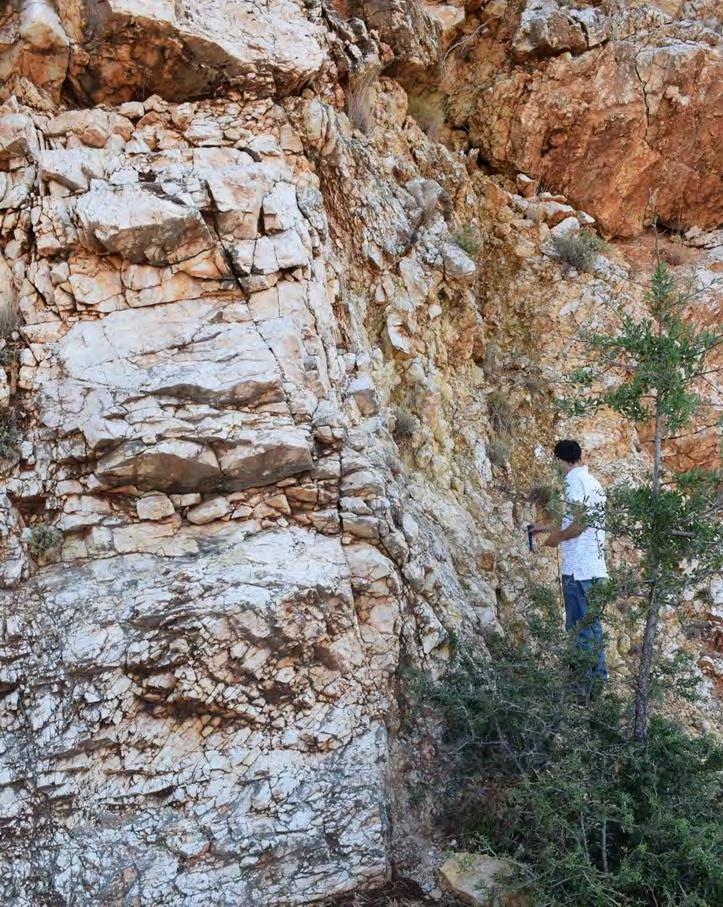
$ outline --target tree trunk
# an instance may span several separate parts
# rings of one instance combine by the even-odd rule
[[[651,589],[643,643],[636,681],[635,704],[633,731],[633,738],[637,741],[644,741],[647,732],[648,718],[648,703],[649,683],[652,664],[655,640],[657,634],[658,620],[660,604],[657,597],[657,583],[654,583]]]
[[[657,562],[653,552],[651,567],[652,579],[643,643],[636,680],[634,720],[633,725],[633,740],[641,742],[646,738],[648,723],[648,710],[649,684],[658,625],[660,602],[658,592],[659,571]],[[653,499],[657,499],[660,493],[662,458],[662,421],[658,396],[656,391],[655,420],[655,437],[652,492]]]
[[[660,406],[657,391],[656,393],[655,418],[654,457],[652,491],[653,498],[657,499],[660,493],[662,458],[662,417],[660,411]]]

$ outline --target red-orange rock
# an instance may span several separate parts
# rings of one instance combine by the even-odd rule
[[[613,40],[580,53],[570,35],[577,34],[558,9],[543,25],[528,16],[513,34],[511,24],[479,42],[468,61],[451,66],[448,86],[454,118],[464,120],[469,129],[469,140],[497,169],[520,171],[565,194],[574,205],[594,215],[606,235],[631,236],[639,233],[654,211],[661,223],[677,228],[717,226],[723,218],[723,197],[720,190],[720,149],[723,142],[723,59],[705,29],[689,40],[690,23],[666,23],[663,35],[656,37],[633,19],[612,20]],[[459,91],[460,75],[467,81],[466,91]]]

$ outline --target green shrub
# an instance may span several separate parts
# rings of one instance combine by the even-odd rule
[[[444,724],[441,759],[447,784],[441,799],[450,834],[463,839],[465,848],[488,851],[510,858],[525,867],[519,880],[537,907],[625,905],[714,905],[723,903],[723,825],[720,820],[723,803],[723,751],[712,739],[692,737],[670,722],[655,717],[643,742],[632,740],[627,732],[627,705],[608,691],[582,700],[573,680],[585,675],[588,657],[560,627],[559,606],[551,594],[538,590],[535,605],[527,616],[530,631],[513,627],[507,637],[490,640],[491,660],[472,650],[458,649],[447,675],[437,683],[417,678],[412,688]]]
[[[596,233],[590,230],[582,230],[578,233],[569,231],[553,237],[553,245],[555,253],[559,259],[579,271],[588,272],[592,270],[595,264],[597,257],[603,246],[602,241]]]
[[[466,252],[470,257],[474,259],[478,257],[482,248],[482,241],[479,233],[472,225],[467,225],[455,233],[452,238],[454,243]]]
[[[33,557],[38,557],[57,549],[61,546],[63,539],[62,533],[57,529],[43,525],[39,525],[32,528],[28,547]]]
[[[0,350],[0,366],[7,367],[17,361],[17,355],[16,350],[8,346],[6,346]]]
[[[4,419],[0,421],[0,459],[6,459],[12,456],[16,448],[17,436],[17,431],[14,424],[10,421]]]

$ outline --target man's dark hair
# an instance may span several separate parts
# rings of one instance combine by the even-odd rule
[[[568,463],[574,464],[580,461],[582,453],[580,445],[575,440],[561,440],[556,443],[554,450],[555,457]]]

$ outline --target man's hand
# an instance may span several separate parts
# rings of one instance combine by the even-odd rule
[[[548,524],[538,523],[534,523],[530,529],[531,534],[551,533],[555,531],[554,527]]]
[[[543,547],[555,547],[559,544],[560,538],[559,539],[560,531],[548,524],[540,523],[535,523],[530,529],[530,533],[535,535],[540,534],[547,534],[547,537],[541,543]]]

